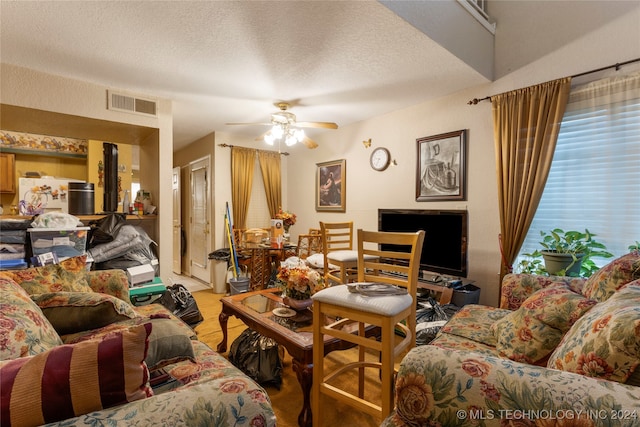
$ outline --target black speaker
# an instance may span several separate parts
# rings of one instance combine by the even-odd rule
[[[95,213],[94,206],[94,183],[74,182],[69,182],[68,187],[68,213],[74,215],[92,215]]]

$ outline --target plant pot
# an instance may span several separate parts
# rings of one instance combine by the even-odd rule
[[[561,275],[568,276],[572,275],[577,276],[579,275],[584,254],[575,254],[576,259],[574,263],[573,254],[563,253],[558,253],[551,251],[542,251],[542,255],[545,263],[545,268],[550,275]]]
[[[301,300],[290,298],[286,296],[283,299],[283,303],[287,306],[296,311],[301,311],[305,310],[313,304],[313,300],[310,298]]]

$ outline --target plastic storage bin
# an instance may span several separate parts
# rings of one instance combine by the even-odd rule
[[[64,259],[85,254],[88,234],[90,227],[78,227],[74,228],[31,228],[27,230],[30,236],[32,251],[33,255],[38,255],[50,252],[55,253],[59,259]]]

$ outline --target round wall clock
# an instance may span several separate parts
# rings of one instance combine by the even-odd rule
[[[373,169],[377,171],[382,171],[386,169],[390,164],[391,158],[389,150],[383,147],[379,147],[374,149],[370,157],[370,164]]]

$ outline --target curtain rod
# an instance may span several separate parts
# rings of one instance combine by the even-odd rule
[[[620,63],[618,63],[596,69],[580,73],[570,76],[571,78],[575,78],[594,73],[602,71],[613,68],[617,71],[623,66],[626,65],[637,62],[640,62],[640,58],[636,58],[631,60]],[[475,98],[467,102],[468,105],[475,105],[483,101],[487,100],[491,100],[491,96],[487,96],[479,99]]]
[[[235,147],[234,145],[223,143],[219,144],[218,145],[218,146],[223,147],[227,147],[231,148]],[[252,150],[260,152],[260,151],[265,152],[276,152],[272,150],[270,150],[252,149]],[[278,154],[286,156],[290,155],[290,153],[286,152],[278,152]],[[240,146],[237,147],[248,149],[251,150],[251,148]]]

